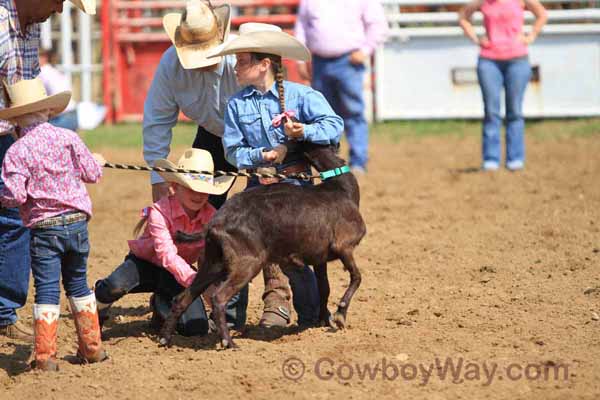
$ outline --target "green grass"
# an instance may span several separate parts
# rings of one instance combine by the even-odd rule
[[[395,141],[408,137],[442,136],[446,135],[462,137],[481,134],[481,120],[425,120],[423,121],[398,121],[388,122],[372,125],[372,134],[390,138]],[[582,118],[578,119],[526,120],[526,134],[541,139],[550,139],[583,136],[600,135],[600,118]]]
[[[96,149],[102,147],[129,148],[141,148],[143,144],[142,135],[142,125],[138,123],[125,123],[127,124],[103,125],[92,131],[85,131],[82,135],[83,139],[88,147],[92,149]],[[183,146],[192,144],[196,135],[197,125],[190,123],[179,123],[173,130],[173,135],[172,146]]]
[[[425,121],[398,121],[375,124],[370,128],[374,137],[384,137],[397,141],[408,138],[449,135],[461,137],[481,134],[481,121],[475,120],[429,120]],[[600,135],[600,118],[587,118],[583,119],[566,119],[532,120],[526,121],[526,133],[540,139],[551,139],[584,136]],[[83,133],[84,142],[92,149],[103,147],[128,148],[142,148],[142,128],[140,123],[131,123],[100,127],[95,130]],[[172,146],[190,146],[193,142],[197,128],[193,123],[179,123],[173,131],[173,137]]]

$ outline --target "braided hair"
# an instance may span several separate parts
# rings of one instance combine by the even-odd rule
[[[285,103],[284,76],[284,71],[283,64],[281,56],[266,53],[253,52],[251,55],[252,59],[256,61],[260,61],[267,58],[271,61],[271,65],[272,71],[275,77],[278,93],[280,108],[280,113],[285,113],[286,111]],[[283,122],[286,122],[287,117],[286,116]],[[297,120],[294,117],[293,120]]]

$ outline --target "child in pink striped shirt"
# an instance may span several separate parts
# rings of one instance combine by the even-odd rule
[[[87,221],[91,216],[91,202],[84,183],[95,183],[101,178],[104,161],[102,155],[92,155],[76,133],[49,125],[48,119],[64,110],[70,99],[72,93],[64,92],[48,97],[40,79],[21,81],[7,88],[11,106],[0,111],[0,120],[8,120],[16,125],[19,138],[7,151],[2,166],[2,179],[5,185],[0,190],[0,202],[3,207],[18,207],[25,226],[31,229],[31,266],[34,279],[35,293],[34,316],[35,358],[31,366],[36,369],[57,371],[57,331],[60,312],[60,283],[61,275],[75,321],[79,344],[78,355],[82,362],[98,362],[106,359],[107,355],[102,346],[95,298],[87,283],[87,260],[90,249],[88,239]]]

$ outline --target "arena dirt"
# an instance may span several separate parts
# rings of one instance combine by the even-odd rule
[[[63,298],[59,334],[60,373],[52,374],[25,372],[31,345],[0,338],[0,390],[2,399],[56,399],[113,398],[117,399],[266,398],[520,399],[600,399],[600,139],[599,135],[578,138],[528,139],[528,168],[523,172],[478,173],[479,143],[477,138],[438,137],[392,141],[380,137],[373,140],[371,169],[362,182],[362,210],[369,232],[355,253],[364,280],[350,307],[347,331],[333,333],[323,328],[266,332],[256,327],[261,308],[262,278],[255,279],[251,286],[248,328],[237,340],[240,351],[219,351],[217,338],[175,338],[172,349],[159,348],[149,323],[148,295],[130,295],[113,307],[118,316],[108,325],[106,345],[112,360],[101,364],[82,366],[72,364],[75,347],[74,326]],[[107,170],[101,184],[90,187],[95,213],[90,226],[92,249],[89,265],[89,283],[110,273],[127,253],[127,243],[140,211],[151,197],[146,173]],[[329,266],[332,287],[331,310],[340,297],[349,279],[337,262]],[[140,151],[103,150],[110,161],[141,162]],[[27,306],[20,313],[25,322],[31,323],[31,295]]]

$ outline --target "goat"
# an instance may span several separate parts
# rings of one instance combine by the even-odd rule
[[[314,266],[320,298],[320,324],[325,324],[333,328],[345,329],[346,317],[351,299],[361,283],[361,275],[353,256],[354,250],[366,233],[366,227],[359,211],[359,187],[355,176],[347,172],[324,180],[320,185],[302,186],[282,183],[257,187],[235,195],[220,208],[206,228],[205,254],[197,275],[192,284],[175,299],[171,312],[160,333],[160,344],[166,347],[170,344],[177,320],[193,300],[203,293],[212,283],[221,282],[211,298],[216,323],[224,349],[237,347],[230,335],[225,318],[225,307],[229,299],[255,277],[263,267],[271,263],[291,267]],[[350,283],[340,302],[332,319],[327,307],[330,290],[327,274],[327,262],[340,259],[350,275]],[[334,147],[303,144],[303,154],[319,172],[335,170],[345,165],[344,161],[337,157]]]

